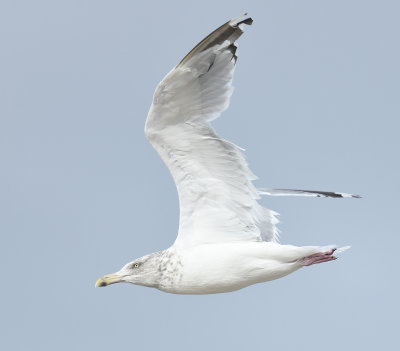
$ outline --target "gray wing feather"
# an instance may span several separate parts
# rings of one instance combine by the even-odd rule
[[[334,192],[320,191],[310,190],[288,189],[268,189],[262,188],[264,189],[258,189],[261,195],[278,196],[292,196],[315,197],[319,197],[342,198],[349,197],[358,198],[362,196],[345,193]]]

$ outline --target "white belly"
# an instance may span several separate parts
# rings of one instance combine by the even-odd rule
[[[263,242],[254,242],[247,243],[239,242],[234,243],[201,245],[191,249],[179,250],[179,248],[174,249],[180,263],[179,274],[175,274],[173,278],[169,277],[162,282],[159,289],[170,293],[189,294],[207,294],[228,292],[240,289],[253,284],[278,279],[302,267],[294,261],[299,258],[299,252],[302,248]]]

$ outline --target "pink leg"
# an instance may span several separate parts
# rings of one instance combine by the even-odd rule
[[[317,253],[303,258],[298,261],[304,266],[309,266],[315,264],[321,263],[337,259],[337,257],[333,256],[333,254],[336,249],[336,248],[330,250],[326,252]]]

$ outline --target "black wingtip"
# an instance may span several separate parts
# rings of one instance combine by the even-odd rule
[[[254,20],[250,17],[248,18],[247,18],[237,23],[237,25],[244,24],[248,25],[252,25],[253,21]]]
[[[186,62],[197,53],[204,51],[213,46],[224,43],[227,39],[230,43],[234,43],[243,33],[243,29],[239,27],[240,24],[244,24],[251,25],[253,21],[252,18],[243,15],[225,23],[212,32],[193,48],[181,61],[177,66],[178,67],[184,66]],[[236,60],[236,55],[233,55],[232,59]]]
[[[247,15],[247,13],[244,13],[244,14],[228,22],[232,25],[230,26],[237,27],[241,24],[252,25],[253,21],[254,20],[250,17],[246,17]],[[244,17],[246,18],[243,18]]]
[[[321,191],[303,190],[306,192],[312,193],[319,194],[319,196],[335,198],[361,198],[361,196],[360,195],[356,195],[345,193],[331,192]]]

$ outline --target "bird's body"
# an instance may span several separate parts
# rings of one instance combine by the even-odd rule
[[[208,294],[234,291],[259,282],[264,282],[280,278],[302,267],[299,261],[302,257],[315,252],[315,248],[309,248],[263,242],[250,242],[240,243],[228,243],[199,245],[189,249],[180,250],[174,246],[164,252],[168,259],[164,261],[169,263],[165,265],[168,272],[165,276],[161,276],[159,289],[166,292],[182,294]]]
[[[277,213],[260,205],[259,200],[262,195],[284,196],[289,195],[322,197],[357,197],[349,194],[316,191],[281,189],[256,189],[252,183],[256,178],[247,165],[239,147],[217,135],[210,125],[211,121],[219,116],[228,106],[233,89],[232,80],[237,57],[235,42],[243,32],[243,26],[252,24],[252,18],[242,16],[224,24],[200,42],[162,81],[156,89],[145,127],[146,136],[161,157],[173,176],[178,191],[180,206],[180,219],[178,236],[175,242],[169,249],[142,257],[125,265],[119,272],[100,278],[95,286],[104,286],[119,282],[125,282],[157,288],[166,292],[184,294],[200,294],[221,293],[237,290],[253,284],[280,278],[304,266],[334,260],[335,246],[323,247],[282,245],[278,243]]]

